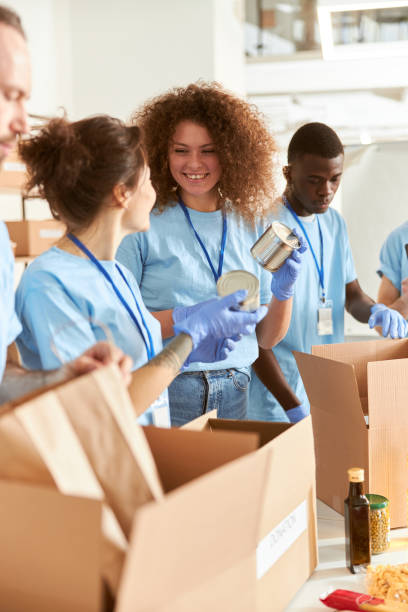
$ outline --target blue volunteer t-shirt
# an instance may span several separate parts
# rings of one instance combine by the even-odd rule
[[[117,259],[130,269],[138,282],[143,299],[148,309],[153,312],[170,309],[180,306],[188,306],[217,296],[215,279],[201,247],[180,206],[176,205],[167,208],[160,214],[154,210],[150,217],[151,226],[147,232],[131,234],[123,240],[117,253]],[[271,298],[271,274],[263,269],[250,254],[250,247],[264,231],[264,227],[251,228],[234,214],[227,213],[227,234],[222,273],[240,269],[253,273],[260,280],[260,304],[268,304]],[[194,227],[205,245],[215,270],[218,269],[223,220],[221,211],[204,212],[188,209]],[[187,371],[211,370],[247,367],[258,357],[258,346],[255,333],[242,339],[224,361],[209,363],[196,362],[187,367]]]
[[[380,266],[378,272],[388,278],[401,295],[402,291],[402,281],[408,277],[408,222],[405,222],[390,233],[383,245],[380,252]]]
[[[24,366],[30,369],[53,369],[76,358],[97,341],[106,340],[110,333],[114,343],[133,359],[133,369],[137,369],[148,361],[146,346],[135,324],[108,281],[90,260],[71,254],[56,247],[51,248],[37,258],[24,273],[16,293],[16,309],[23,326],[23,331],[18,339],[18,345]],[[145,308],[136,281],[125,267],[120,266],[136,298],[152,337],[156,355],[162,348],[160,324]],[[146,338],[146,333],[132,293],[117,269],[115,261],[100,261],[102,265],[109,274],[134,313]],[[167,389],[160,397],[138,420],[143,424],[151,424],[156,409],[167,411],[166,421],[169,425]]]
[[[273,349],[288,383],[302,403],[309,403],[292,351],[310,352],[313,345],[344,342],[344,323],[345,289],[346,284],[356,279],[356,274],[345,222],[338,212],[329,208],[325,213],[318,215],[323,239],[323,258],[326,299],[332,301],[333,309],[333,335],[319,336],[317,330],[317,316],[321,291],[318,271],[310,247],[305,254],[299,275],[296,281],[293,302],[293,310],[289,329],[284,339]],[[259,380],[254,371],[250,387],[250,396],[248,418],[264,420],[274,420],[275,414],[282,415],[282,410],[280,405]],[[301,218],[320,266],[321,258],[320,238],[316,214],[310,219]],[[304,236],[301,228],[287,208],[282,206],[279,220],[291,228],[295,228],[300,235]],[[283,420],[287,417],[283,412]]]
[[[12,253],[7,229],[4,223],[0,221],[0,383],[3,377],[7,355],[7,347],[12,344],[21,331],[21,326],[15,312],[14,301],[14,258]]]

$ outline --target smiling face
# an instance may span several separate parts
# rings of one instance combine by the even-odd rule
[[[181,189],[181,195],[183,199],[185,194],[199,198],[207,195],[211,192],[215,191],[221,176],[221,166],[211,136],[206,128],[191,121],[182,121],[177,126],[169,146],[168,163],[172,176]]]
[[[27,114],[25,105],[31,89],[31,76],[29,56],[26,42],[17,30],[0,22],[0,165],[10,152],[18,135],[28,131]]]
[[[295,211],[299,216],[305,216],[324,213],[330,205],[339,186],[342,174],[344,155],[341,154],[334,158],[327,159],[323,157],[313,154],[306,154],[296,159],[289,165],[284,167],[284,174],[287,181],[287,187],[285,193],[288,198],[290,203]]]

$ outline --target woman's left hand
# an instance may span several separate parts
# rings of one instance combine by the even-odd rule
[[[286,260],[282,267],[273,274],[271,286],[271,290],[274,296],[280,301],[286,300],[292,297],[294,293],[294,284],[298,276],[302,264],[303,254],[307,249],[306,241],[297,233],[296,229],[291,230],[299,240],[300,244],[300,249],[294,249],[291,254]]]

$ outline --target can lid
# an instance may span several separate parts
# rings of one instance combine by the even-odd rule
[[[217,282],[217,292],[220,297],[223,297],[232,293],[240,289],[245,289],[249,292],[243,303],[251,302],[254,298],[258,298],[259,292],[259,279],[254,275],[244,270],[233,270],[235,271],[230,271],[222,275]]]
[[[387,498],[381,495],[373,494],[366,494],[366,496],[370,504],[370,508],[373,509],[380,509],[384,508],[388,505],[389,501]]]
[[[348,476],[350,482],[363,482],[364,480],[364,469],[362,468],[358,468],[354,467],[347,470]]]
[[[279,238],[280,240],[294,249],[298,249],[300,246],[300,242],[296,235],[292,231],[291,229],[284,224],[277,221],[272,223],[272,228],[275,233]]]

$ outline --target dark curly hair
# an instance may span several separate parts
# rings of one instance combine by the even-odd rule
[[[28,178],[26,186],[27,191],[37,187],[40,195],[48,201],[52,215],[66,223],[69,231],[86,228],[92,223],[103,207],[105,198],[110,195],[116,184],[123,183],[131,189],[137,184],[146,163],[141,131],[137,126],[127,126],[121,121],[106,115],[99,115],[71,123],[64,118],[53,119],[35,135],[20,142],[19,147],[20,156],[27,166]]]
[[[271,209],[276,196],[275,170],[273,161],[278,149],[274,140],[268,130],[261,114],[254,106],[226,91],[217,83],[198,82],[183,88],[175,88],[145,103],[142,108],[134,113],[132,120],[142,128],[151,171],[152,182],[157,194],[156,208],[161,211],[174,201],[174,182],[168,166],[168,157],[169,145],[178,123],[188,120],[205,127],[213,140],[220,162],[222,173],[219,187],[225,204],[251,223]]]

